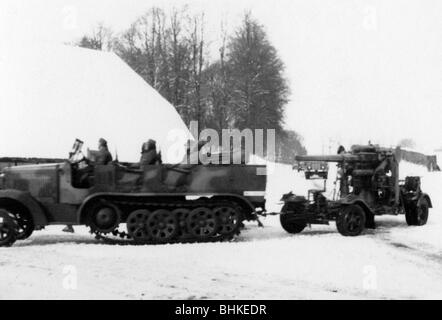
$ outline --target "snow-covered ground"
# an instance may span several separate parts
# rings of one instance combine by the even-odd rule
[[[0,248],[0,298],[37,299],[216,299],[338,299],[345,298],[356,299],[411,298],[442,299],[442,173],[427,173],[422,168],[403,163],[401,173],[423,175],[423,189],[432,197],[434,207],[431,211],[428,225],[421,227],[408,227],[403,216],[385,216],[377,219],[378,229],[354,238],[343,237],[338,234],[333,223],[329,226],[314,226],[298,235],[289,235],[282,230],[277,217],[268,217],[262,220],[265,228],[259,228],[254,224],[249,224],[237,240],[227,243],[187,244],[152,246],[120,246],[106,245],[96,241],[83,227],[76,227],[76,233],[72,235],[63,233],[60,226],[52,226],[9,248]],[[268,208],[276,212],[279,208],[278,200],[283,193],[292,190],[303,194],[310,186],[297,172],[293,172],[289,166],[277,165],[269,177],[268,186]]]

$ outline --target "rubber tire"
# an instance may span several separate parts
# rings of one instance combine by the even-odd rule
[[[280,215],[280,222],[283,229],[287,232],[291,234],[296,234],[300,233],[304,230],[307,225],[307,223],[303,222],[290,222],[289,216],[290,214],[283,212],[286,212],[288,208],[288,204],[285,204],[282,209],[282,213]]]
[[[32,234],[34,230],[34,226],[35,227],[31,216],[26,213],[26,215],[28,215],[28,224],[30,224],[30,225],[24,232],[20,233],[17,234],[17,240],[24,240],[30,237]],[[19,224],[20,225],[19,221],[17,221]]]
[[[406,221],[409,226],[422,226],[426,224],[428,220],[429,209],[429,205],[427,200],[424,198],[420,199],[419,199],[417,203],[414,203],[407,208],[405,213]],[[424,209],[423,216],[421,219],[419,219],[418,212],[418,206],[420,206],[422,211]]]
[[[365,211],[358,205],[349,205],[344,208],[340,211],[336,220],[336,225],[339,233],[344,236],[358,236],[364,231],[366,222],[366,218]],[[347,225],[346,220],[349,214],[355,214],[360,217],[360,221],[358,230],[353,231],[349,230]]]
[[[14,215],[3,209],[0,209],[0,215],[3,219],[3,224],[6,224],[9,229],[15,229],[14,233],[9,234],[7,238],[3,241],[0,243],[0,247],[9,247],[13,245],[17,239],[16,238],[18,229],[18,225]]]

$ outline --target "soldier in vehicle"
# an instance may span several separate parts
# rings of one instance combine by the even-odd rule
[[[337,151],[338,156],[340,154],[344,154],[346,151],[345,147],[341,145],[340,145]]]
[[[144,167],[149,165],[153,165],[158,163],[161,162],[156,147],[156,141],[149,138],[148,142],[143,143],[141,153],[140,164],[140,168],[144,170]]]
[[[113,161],[112,155],[111,154],[108,149],[107,142],[105,139],[101,138],[99,140],[99,144],[98,151],[96,155],[95,163],[93,164],[100,165],[106,165]]]
[[[340,178],[339,179],[339,191],[341,196],[347,195],[349,192],[349,186],[351,182],[349,180],[348,176],[345,175],[345,172],[346,168],[345,168],[339,163],[338,162],[337,167],[338,168],[337,173]],[[340,145],[337,151],[338,156],[346,153],[346,148],[342,145]]]
[[[82,188],[88,188],[91,186],[90,179],[93,173],[93,169],[94,165],[106,165],[112,162],[113,160],[112,156],[108,149],[107,142],[104,138],[100,138],[98,144],[98,151],[92,151],[91,154],[92,156],[93,154],[95,159],[90,160],[92,159],[82,158],[87,164],[87,166],[83,168],[77,170],[76,174],[77,180],[76,184]],[[74,233],[74,229],[71,225],[67,225],[62,231],[70,233]],[[72,156],[70,153],[70,157]]]
[[[76,185],[81,188],[89,188],[90,184],[89,180],[93,173],[95,165],[106,165],[112,162],[113,160],[112,156],[108,149],[107,142],[104,138],[100,138],[99,141],[98,151],[89,151],[89,158],[83,157],[84,158],[77,163],[85,162],[86,166],[85,167],[77,169],[76,176],[77,177],[76,181]]]

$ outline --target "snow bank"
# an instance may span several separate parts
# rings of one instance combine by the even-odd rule
[[[432,197],[434,206],[427,225],[422,227],[408,227],[403,216],[384,216],[376,219],[378,228],[355,238],[343,237],[337,232],[333,222],[328,226],[313,226],[296,235],[291,235],[282,230],[277,216],[262,219],[265,228],[259,228],[254,224],[247,224],[246,228],[234,242],[227,243],[187,244],[148,246],[114,246],[97,243],[84,227],[76,227],[76,235],[62,233],[59,226],[50,227],[11,248],[0,248],[0,288],[9,288],[0,292],[0,299],[195,299],[407,299],[442,299],[442,246],[441,242],[442,220],[442,173],[423,172],[423,188]],[[290,166],[275,164],[274,171],[269,175],[268,196],[269,206],[277,211],[281,194],[292,190],[301,194],[318,182],[306,181],[302,174],[292,170]],[[66,287],[66,277],[75,278],[75,288]],[[409,173],[419,169],[405,164],[402,171]]]
[[[120,161],[138,161],[142,143],[151,138],[156,140],[163,151],[162,155],[164,160],[168,161],[168,149],[176,140],[169,140],[169,135],[175,130],[182,141],[190,137],[190,133],[173,106],[139,76],[115,54],[74,47],[73,46],[37,46],[23,50],[19,48],[9,48],[0,52],[0,113],[5,120],[0,128],[0,154],[4,156],[66,158],[76,137],[85,141],[85,148],[97,149],[98,138],[103,137],[108,139],[110,150],[114,155],[117,149]],[[184,142],[177,145],[183,147]]]

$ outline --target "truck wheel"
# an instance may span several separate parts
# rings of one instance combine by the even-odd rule
[[[307,225],[307,223],[303,221],[293,221],[293,216],[302,212],[303,210],[304,209],[296,208],[296,206],[290,206],[291,208],[289,209],[289,204],[285,204],[281,211],[282,211],[281,215],[280,216],[280,222],[283,229],[287,232],[292,234],[296,234],[302,232],[305,228]],[[288,210],[292,210],[295,212],[293,213],[286,213]]]
[[[361,234],[365,227],[366,219],[365,213],[363,209],[358,205],[349,205],[344,208],[338,215],[336,221],[336,225],[339,233],[344,236],[357,236]]]
[[[12,214],[5,210],[4,209],[0,209],[0,247],[6,247],[10,246],[16,241],[16,237],[18,232],[18,226],[17,222],[15,218]]]
[[[34,224],[32,220],[32,218],[28,213],[24,212],[25,213],[19,213],[15,214],[16,219],[17,219],[19,229],[17,235],[17,240],[24,240],[30,237],[32,234],[34,230]]]
[[[429,207],[429,205],[426,199],[422,198],[423,199],[418,200],[418,202],[410,205],[406,209],[406,214],[405,212],[406,220],[407,224],[411,226],[421,226],[426,224],[428,219]]]

